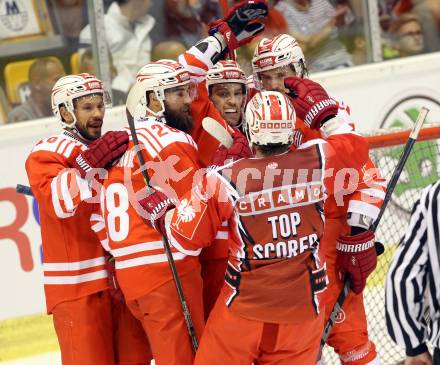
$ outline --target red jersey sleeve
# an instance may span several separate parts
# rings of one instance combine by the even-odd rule
[[[202,122],[205,117],[210,117],[214,119],[225,128],[229,130],[229,126],[209,98],[205,82],[198,83],[198,97],[193,102],[191,106],[191,112],[194,122],[194,127],[191,133],[191,135],[197,144],[199,151],[199,159],[202,166],[205,167],[211,163],[212,157],[216,151],[220,146],[219,142],[203,129]]]
[[[348,206],[348,213],[356,213],[360,215],[370,217],[373,221],[377,218],[381,207],[383,204],[386,192],[386,187],[387,185],[386,180],[382,175],[380,169],[376,167],[372,161],[368,160],[365,166],[359,170],[359,183],[355,192],[349,197]]]
[[[67,218],[73,216],[79,203],[92,197],[92,191],[87,181],[81,178],[75,169],[69,168],[67,160],[71,155],[79,152],[80,147],[72,141],[68,141],[60,137],[52,137],[43,140],[36,145],[26,161],[26,170],[31,188],[40,205],[44,207],[50,214],[58,218]]]
[[[180,251],[185,254],[194,256],[199,255],[201,249],[212,244],[223,222],[229,220],[233,213],[233,206],[229,197],[226,185],[223,184],[220,177],[215,173],[206,175],[200,183],[180,201],[173,213],[170,224],[168,228],[168,234],[171,244]]]
[[[95,203],[94,209],[90,217],[90,225],[91,229],[96,235],[105,251],[110,253],[109,240],[108,235],[105,224],[105,220],[103,215],[100,209],[100,205]]]
[[[182,132],[172,128],[159,122],[149,122],[148,127],[144,127],[140,123],[136,130],[138,138],[145,158],[147,171],[150,178],[150,185],[161,190],[168,196],[179,200],[186,192],[190,191],[196,180],[197,182],[199,168],[197,146],[190,136]],[[132,181],[137,183],[140,186],[144,185],[143,181],[135,176],[140,175],[138,159],[134,158],[134,165],[137,170],[133,175]]]
[[[204,81],[207,71],[213,67],[213,59],[222,52],[222,46],[218,40],[215,37],[211,36],[202,40],[178,57],[178,61],[189,71],[192,79],[196,82],[200,82]],[[203,47],[199,47],[197,46],[203,43]]]

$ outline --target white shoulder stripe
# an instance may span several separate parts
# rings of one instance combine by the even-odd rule
[[[143,134],[139,133],[137,133],[138,138],[139,142],[143,145],[141,147],[146,149],[146,150],[150,156],[154,159],[160,153],[150,144],[149,139],[147,139]]]
[[[63,152],[63,155],[67,158],[69,158],[76,145],[74,141],[70,142]]]
[[[73,211],[69,212],[65,212],[61,206],[60,202],[60,198],[58,194],[58,181],[61,177],[59,175],[52,179],[51,184],[51,193],[52,203],[54,210],[55,214],[60,218],[68,218],[74,215],[75,213],[76,207]]]
[[[75,146],[83,146],[75,140],[69,138],[62,134],[61,135],[53,136],[44,139],[37,144],[32,150],[32,152],[43,151],[54,152],[64,156],[64,157],[69,158]]]
[[[143,135],[148,139],[150,143],[156,150],[160,152],[161,151],[163,147],[161,143],[159,141],[159,137],[155,138],[155,137],[152,131],[148,128],[143,128],[138,132],[142,132]]]
[[[59,177],[60,187],[62,196],[62,200],[63,200],[67,211],[73,211],[75,207],[73,201],[71,194],[71,191],[69,183],[69,174],[72,174],[72,171],[66,170]],[[71,185],[73,182],[74,176],[71,176],[71,181],[72,179]],[[78,191],[75,192],[78,193]],[[75,190],[77,189],[72,189]]]
[[[315,145],[320,145],[328,143],[323,139],[319,138],[315,138],[315,139],[310,140],[300,145],[297,149],[302,150],[300,149],[305,149]]]

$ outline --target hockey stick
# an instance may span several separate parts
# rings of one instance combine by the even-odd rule
[[[34,196],[32,191],[30,187],[25,185],[19,184],[17,184],[16,187],[16,191],[17,193],[26,195],[30,196]]]
[[[233,139],[231,135],[223,125],[222,125],[216,120],[210,117],[205,117],[202,121],[202,125],[204,130],[223,145],[227,148],[230,148],[233,144]]]
[[[429,111],[429,109],[422,107],[419,113],[416,121],[410,134],[401,156],[390,180],[387,186],[383,204],[377,218],[369,228],[374,232],[375,232],[386,208],[390,200],[395,187],[402,172],[407,160],[416,141],[419,133]],[[339,313],[340,313],[343,304],[350,290],[351,281],[347,275],[344,280],[344,286],[335,303],[329,318],[325,326],[321,340],[318,361],[322,353],[323,348],[327,341]],[[381,252],[377,252],[378,256],[383,253],[383,248]]]
[[[163,235],[162,240],[164,245],[167,258],[180,303],[182,307],[184,318],[191,341],[194,353],[197,351],[199,345],[192,319],[183,290],[182,285],[177,270],[168,239]],[[149,193],[151,193],[155,190],[150,186],[149,177],[146,170],[142,168],[145,164],[144,156],[142,155],[138,140],[133,118],[135,107],[138,99],[138,90],[134,90],[134,92],[130,92],[127,98],[127,104],[126,113],[129,127],[134,145],[135,145],[137,157],[139,161],[143,177]]]

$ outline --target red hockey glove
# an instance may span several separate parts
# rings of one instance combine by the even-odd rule
[[[123,155],[127,149],[129,138],[128,134],[123,131],[110,131],[94,141],[89,145],[87,150],[82,152],[78,155],[75,156],[69,161],[72,168],[76,168],[82,177],[85,178],[87,173],[94,168],[104,168]]]
[[[357,294],[361,293],[365,287],[367,278],[375,270],[377,263],[377,255],[375,245],[375,236],[373,231],[369,230],[353,236],[344,236],[339,238],[336,245],[337,255],[337,264],[341,272],[349,274],[351,281],[351,288],[354,293]]]
[[[150,222],[151,226],[157,231],[166,237],[165,220],[165,213],[175,207],[175,200],[168,197],[163,193],[154,189],[154,192],[138,201],[143,209],[147,212]]]
[[[107,270],[108,274],[109,294],[110,292],[111,297],[119,301],[124,301],[124,296],[121,290],[117,281],[115,267],[115,262],[113,258],[109,257],[110,258],[106,258],[105,265],[105,269]]]
[[[242,158],[250,157],[252,156],[252,152],[249,146],[249,143],[244,135],[236,129],[234,129],[233,140],[233,144],[229,149],[224,146],[220,146],[213,156],[211,163],[211,165],[216,166],[221,166],[225,165],[226,161],[235,161]]]
[[[210,28],[208,34],[213,35],[218,32],[222,34],[230,52],[251,41],[256,35],[264,30],[264,25],[254,21],[268,16],[268,7],[265,0],[247,0],[239,3],[230,9],[225,17],[209,24]]]
[[[297,116],[301,119],[312,129],[318,129],[328,120],[336,116],[338,112],[337,102],[330,98],[324,88],[319,84],[311,80],[294,77],[287,77],[284,81],[284,85],[289,91],[288,95],[295,109]]]

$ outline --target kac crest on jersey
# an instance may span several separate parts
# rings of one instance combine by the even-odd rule
[[[182,199],[177,208],[177,219],[173,225],[173,229],[181,235],[189,240],[193,239],[194,233],[197,229],[206,210],[207,206],[205,202],[201,201],[197,203],[197,206],[194,206],[190,200],[186,199]]]

